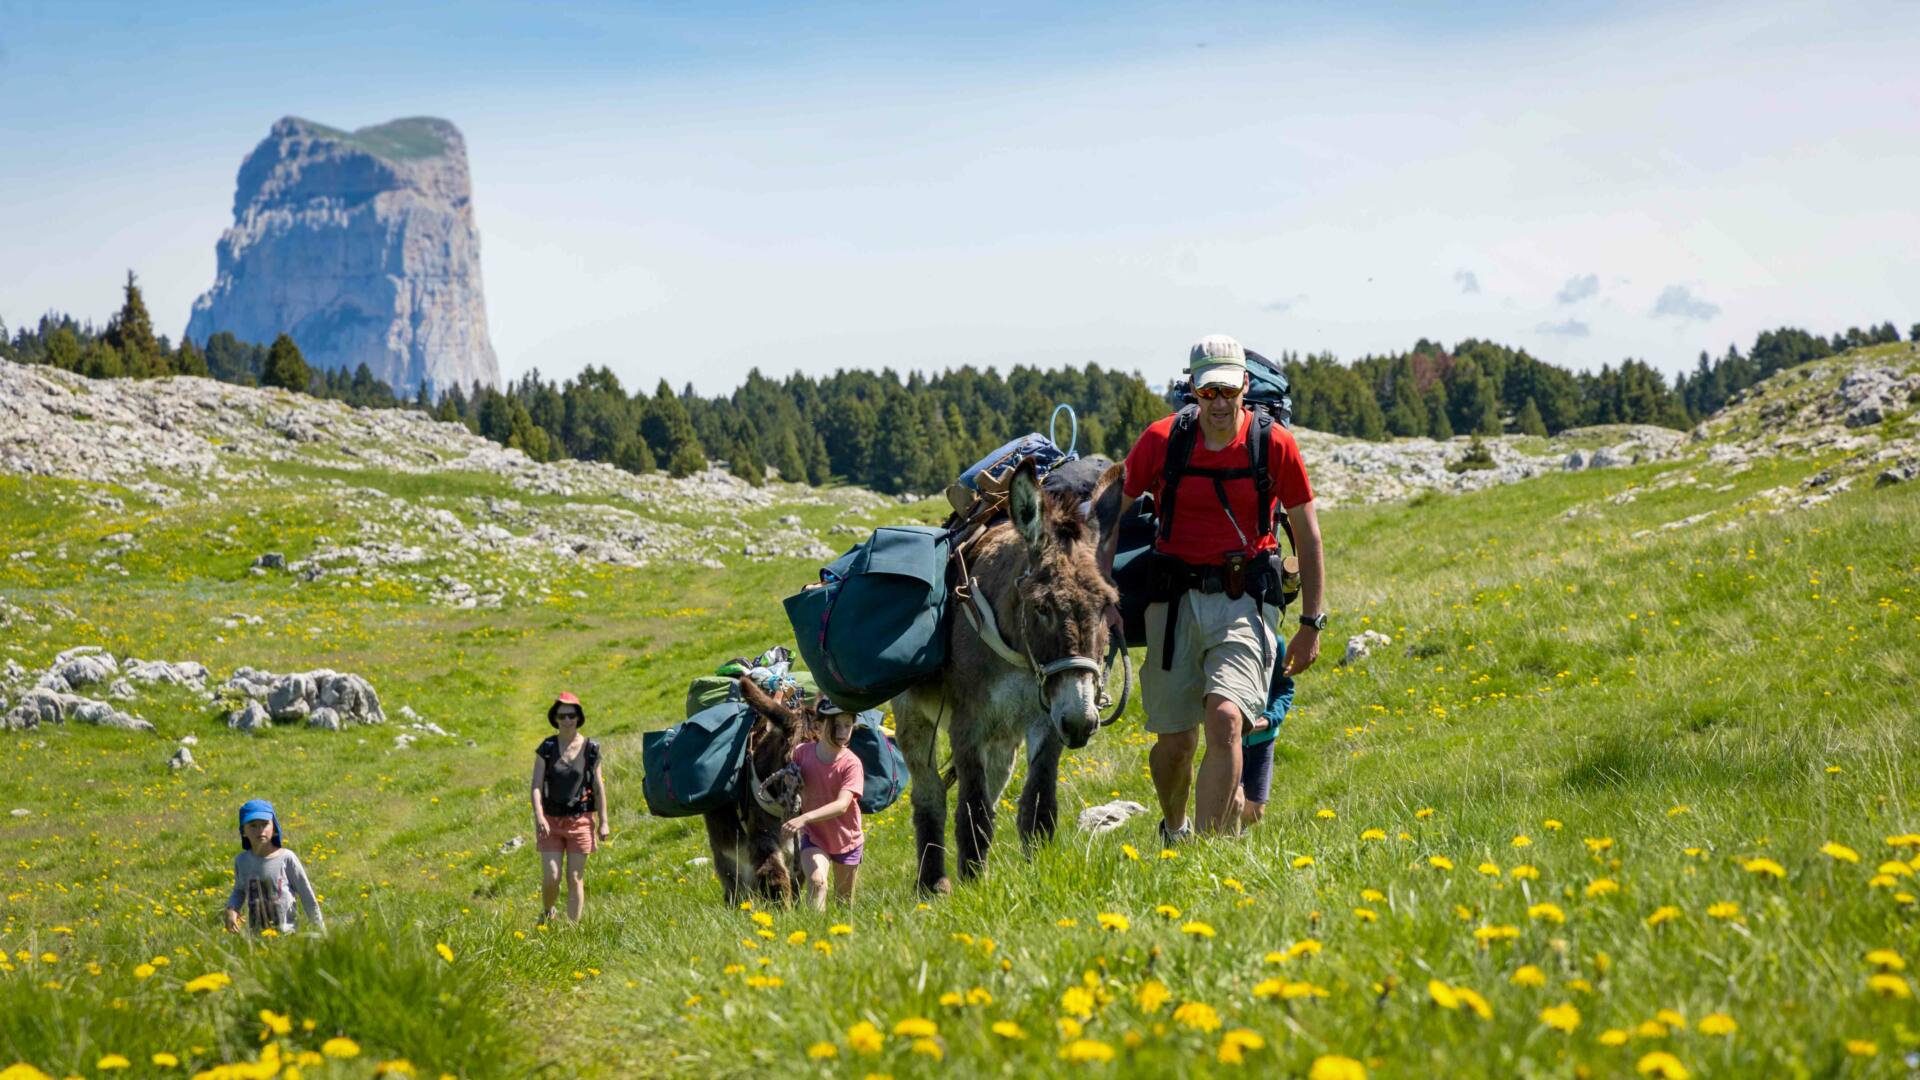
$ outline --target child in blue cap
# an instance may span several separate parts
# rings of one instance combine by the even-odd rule
[[[234,858],[234,884],[225,912],[228,932],[238,932],[244,910],[249,928],[256,933],[270,929],[279,934],[291,934],[297,929],[295,902],[296,897],[317,931],[324,931],[324,922],[315,893],[299,858],[284,846],[284,837],[271,802],[257,799],[243,803],[238,815],[242,849]]]

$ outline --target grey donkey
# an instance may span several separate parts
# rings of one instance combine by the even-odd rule
[[[1028,768],[1018,804],[1018,827],[1023,843],[1053,836],[1057,815],[1058,764],[1063,747],[1084,747],[1100,725],[1103,677],[1100,663],[1118,630],[1118,594],[1110,578],[1119,521],[1125,508],[1121,464],[1109,465],[1083,491],[1043,491],[1030,462],[1015,472],[1007,491],[1007,519],[990,524],[966,552],[965,563],[1005,651],[998,651],[969,618],[951,618],[948,663],[938,674],[893,699],[896,735],[910,770],[919,886],[924,892],[951,892],[946,866],[947,795],[937,758],[939,729],[947,729],[958,790],[955,835],[960,877],[966,881],[982,872],[993,837],[996,807],[1010,780],[1017,750],[1025,746]]]

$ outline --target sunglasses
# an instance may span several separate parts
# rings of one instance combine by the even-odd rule
[[[1243,388],[1236,386],[1229,387],[1219,386],[1204,386],[1195,388],[1193,392],[1197,398],[1210,401],[1218,398],[1235,399],[1241,395]]]
[[[570,719],[577,720],[581,718],[582,714],[578,712],[569,710],[560,710],[555,713],[556,719]]]

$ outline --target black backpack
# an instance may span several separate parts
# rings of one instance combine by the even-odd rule
[[[1222,505],[1226,505],[1225,480],[1250,478],[1255,482],[1259,517],[1256,539],[1273,533],[1272,480],[1267,464],[1273,424],[1291,428],[1292,408],[1289,380],[1276,364],[1253,350],[1244,350],[1250,379],[1244,402],[1254,415],[1248,435],[1249,465],[1243,469],[1195,469],[1189,464],[1196,437],[1198,404],[1187,381],[1175,382],[1171,396],[1177,395],[1178,412],[1170,434],[1161,487],[1163,503],[1154,509],[1158,518],[1157,541],[1164,542],[1170,534],[1175,498],[1182,477],[1191,474],[1211,478]],[[1294,535],[1283,509],[1280,523],[1291,549]]]

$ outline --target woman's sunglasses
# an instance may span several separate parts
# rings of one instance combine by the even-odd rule
[[[1242,392],[1243,387],[1233,386],[1204,386],[1193,389],[1195,396],[1203,400],[1213,400],[1217,398],[1225,398],[1230,400],[1238,397]]]

